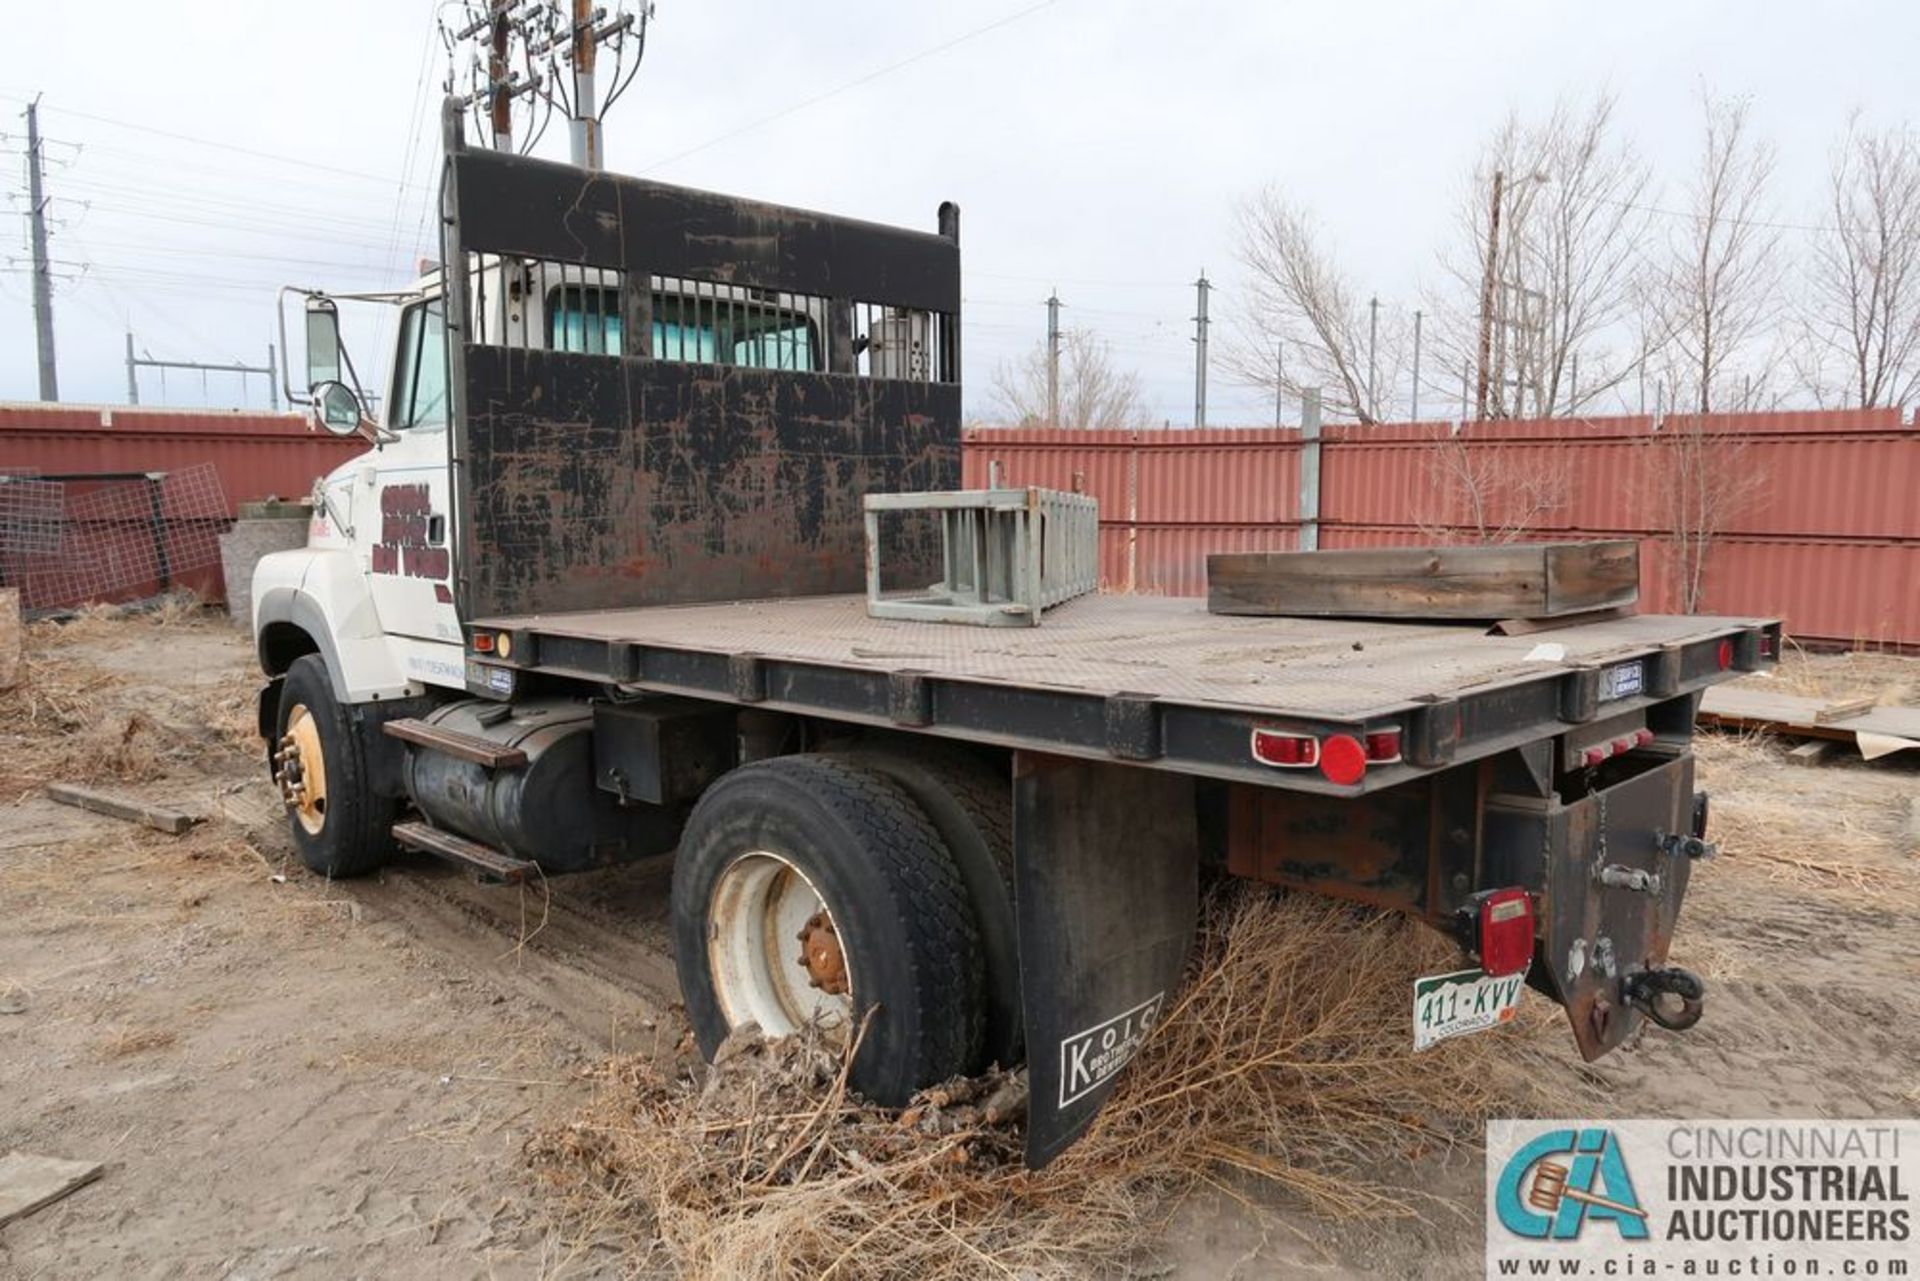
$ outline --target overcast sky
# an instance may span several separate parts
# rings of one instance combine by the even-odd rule
[[[1779,148],[1773,204],[1783,223],[1816,223],[1829,148],[1855,107],[1881,126],[1920,116],[1920,5],[1787,1],[1548,3],[1539,0],[1135,3],[1130,0],[1016,0],[968,5],[659,0],[640,79],[607,120],[609,169],[928,229],[943,198],[962,205],[968,412],[986,414],[991,370],[1044,333],[1044,297],[1057,283],[1069,323],[1097,331],[1143,379],[1154,420],[1193,420],[1192,282],[1204,267],[1216,284],[1215,318],[1230,321],[1234,305],[1233,205],[1270,181],[1313,209],[1358,285],[1397,309],[1416,306],[1481,141],[1510,108],[1537,117],[1562,96],[1617,92],[1621,126],[1655,167],[1657,201],[1677,205],[1698,138],[1700,89],[1752,98],[1755,129]],[[0,87],[13,214],[25,211],[22,107],[41,92],[58,269],[55,304],[62,398],[124,402],[124,331],[156,358],[262,361],[271,336],[274,288],[290,281],[342,289],[401,284],[423,253],[444,56],[434,29],[439,5],[401,0],[331,0],[326,4],[107,3],[11,5]],[[34,399],[36,370],[23,219],[8,237],[0,280],[0,399]],[[1262,423],[1273,415],[1267,394],[1233,386],[1215,370],[1209,422]],[[197,377],[169,375],[164,403],[203,404]],[[238,380],[214,378],[204,403],[238,403]],[[158,376],[142,373],[142,401],[163,402]],[[565,158],[565,135],[554,128],[540,154]]]

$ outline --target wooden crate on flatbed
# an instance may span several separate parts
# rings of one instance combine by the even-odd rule
[[[1638,594],[1638,544],[1633,539],[1588,542],[1362,549],[1329,551],[1214,554],[1208,557],[1209,610],[1215,614],[1481,620],[1560,617],[1634,604]]]

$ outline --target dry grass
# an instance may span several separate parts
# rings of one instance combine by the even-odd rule
[[[1780,664],[1762,676],[1747,677],[1748,684],[1795,696],[1833,699],[1872,696],[1882,705],[1920,706],[1920,659],[1869,649],[1857,649],[1842,653],[1809,653],[1792,647],[1783,654]]]
[[[1800,888],[1864,892],[1884,899],[1920,903],[1914,868],[1900,857],[1894,838],[1905,811],[1898,806],[1866,804],[1867,797],[1850,795],[1857,770],[1877,778],[1888,766],[1831,764],[1808,769],[1785,765],[1782,745],[1765,734],[1704,734],[1695,739],[1702,781],[1712,795],[1711,834],[1720,847],[1722,867]]]
[[[1044,1276],[1097,1274],[1138,1264],[1181,1198],[1207,1185],[1236,1196],[1249,1181],[1264,1184],[1327,1216],[1418,1216],[1443,1203],[1401,1182],[1408,1162],[1434,1150],[1474,1142],[1481,1117],[1560,1107],[1544,1085],[1567,1074],[1543,1071],[1543,1033],[1559,1016],[1535,998],[1520,1026],[1413,1054],[1408,1020],[1411,976],[1452,965],[1451,948],[1419,926],[1313,899],[1236,886],[1210,896],[1186,987],[1086,1138],[1044,1171],[1027,1172],[994,1082],[930,1092],[901,1115],[869,1107],[849,1095],[830,1055],[796,1040],[741,1055],[710,1071],[637,1055],[612,1062],[594,1104],[569,1124],[536,1136],[529,1153],[558,1193],[575,1252],[614,1248],[625,1268],[725,1277]]]
[[[169,598],[156,607],[135,612],[92,606],[61,622],[39,622],[27,627],[22,680],[0,698],[0,799],[14,799],[55,780],[89,783],[148,780],[175,772],[193,773],[237,751],[251,755],[259,751],[253,711],[257,683],[241,672],[212,683],[193,680],[194,674],[140,668],[137,655],[160,652],[147,632],[221,629],[225,622],[188,599]]]

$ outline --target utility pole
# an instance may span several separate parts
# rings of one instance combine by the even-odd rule
[[[1420,370],[1423,312],[1416,308],[1414,315],[1412,368],[1412,385],[1410,409],[1410,418],[1417,423],[1419,419]]]
[[[1367,385],[1367,397],[1366,416],[1376,421],[1379,417],[1377,410],[1376,372],[1377,335],[1379,307],[1378,295],[1371,297],[1369,302],[1370,316]]]
[[[1047,300],[1047,408],[1049,428],[1059,428],[1059,378],[1060,344],[1059,313],[1061,305],[1055,289]]]
[[[545,100],[547,111],[560,107],[568,119],[571,163],[591,171],[605,168],[603,115],[639,73],[652,0],[446,0],[439,8],[460,8],[458,25],[442,20],[441,32],[450,52],[470,47],[471,73],[461,107],[485,111],[484,127],[496,150],[513,151],[513,114],[515,99]],[[598,71],[604,54],[615,59],[603,93]],[[452,92],[457,72],[449,71],[448,88]],[[530,131],[536,140],[544,125]]]
[[[1208,297],[1210,286],[1203,270],[1196,283],[1197,294],[1196,337],[1195,428],[1204,428],[1206,424],[1206,404],[1208,348]]]
[[[1276,428],[1284,424],[1284,343],[1276,343],[1276,381],[1275,422]]]
[[[57,376],[52,309],[52,273],[49,259],[45,216],[47,201],[44,192],[44,158],[37,117],[38,100],[38,95],[26,108],[28,138],[29,210],[33,264],[33,301],[38,359],[39,396],[42,401],[58,401]]]
[[[136,406],[140,404],[136,368],[136,359],[133,333],[129,330],[126,334],[126,350],[125,354],[129,405]]]
[[[490,39],[488,65],[488,101],[494,149],[505,152],[512,151],[512,102],[508,56],[513,27],[509,15],[512,0],[493,0],[490,15]]]
[[[1499,228],[1504,175],[1503,171],[1496,170],[1493,176],[1490,206],[1488,241],[1481,302],[1478,351],[1478,370],[1475,418],[1486,419],[1488,410],[1489,379],[1496,293]]]
[[[574,114],[571,127],[572,163],[578,167],[594,170],[603,168],[597,98],[594,81],[596,35],[592,0],[572,0],[573,21],[571,50]]]

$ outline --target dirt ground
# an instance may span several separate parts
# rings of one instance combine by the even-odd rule
[[[246,640],[220,620],[178,612],[34,627],[27,680],[0,701],[0,1148],[107,1163],[99,1182],[0,1231],[0,1277],[530,1277],[618,1275],[621,1262],[568,1230],[525,1156],[527,1137],[582,1108],[596,1088],[585,1071],[614,1053],[669,1053],[682,1037],[666,922],[666,861],[519,889],[479,886],[460,873],[411,857],[369,881],[327,884],[297,864],[251,730],[254,679]],[[1920,1105],[1920,956],[1912,945],[1920,913],[1920,755],[1791,768],[1780,744],[1721,736],[1700,749],[1723,855],[1697,872],[1675,955],[1710,981],[1707,1019],[1686,1037],[1651,1032],[1631,1050],[1582,1069],[1563,1037],[1554,1052],[1612,1115],[1911,1116]],[[1318,1217],[1274,1195],[1233,1187],[1183,1206],[1144,1269],[1150,1276],[1467,1276],[1479,1271],[1479,1153],[1434,1153],[1398,1176],[1436,1196],[1431,1213],[1383,1222]],[[206,821],[178,838],[52,804],[43,785],[82,780],[195,812]],[[1920,660],[1793,657],[1780,679],[1804,690],[1920,688]]]

